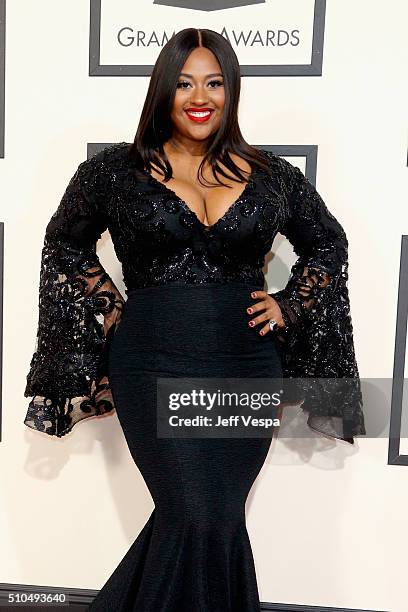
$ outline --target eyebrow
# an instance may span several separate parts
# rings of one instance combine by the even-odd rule
[[[222,73],[213,73],[206,75],[206,78],[209,78],[218,76],[222,77],[223,76]],[[193,75],[186,73],[181,72],[180,75],[180,76],[184,76],[190,78],[194,78]]]

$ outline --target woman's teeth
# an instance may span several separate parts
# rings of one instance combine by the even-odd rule
[[[202,118],[200,117],[205,117],[209,115],[211,111],[198,112],[188,111],[187,110],[187,114],[192,116]]]

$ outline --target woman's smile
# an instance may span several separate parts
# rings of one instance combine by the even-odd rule
[[[206,108],[200,109],[190,108],[185,110],[187,117],[192,121],[200,123],[208,121],[212,115],[215,109]]]

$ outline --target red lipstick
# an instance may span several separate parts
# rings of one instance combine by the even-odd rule
[[[208,108],[209,107],[203,108],[199,108],[191,107],[185,110],[187,116],[190,120],[198,123],[202,123],[208,121],[211,116],[214,109]]]

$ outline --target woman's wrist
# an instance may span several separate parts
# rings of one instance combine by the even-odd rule
[[[290,314],[292,312],[290,307],[289,298],[289,293],[284,289],[279,291],[275,292],[268,293],[268,295],[272,297],[277,303],[280,309],[282,318],[285,325],[284,329],[281,327],[278,329],[285,331],[289,328],[292,322]]]

